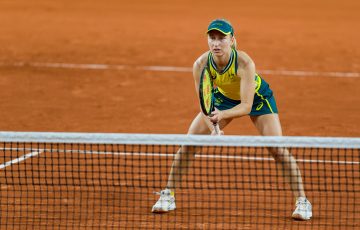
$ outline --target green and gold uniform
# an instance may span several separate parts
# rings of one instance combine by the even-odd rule
[[[215,96],[215,107],[220,110],[230,109],[237,105],[241,103],[240,88],[240,79],[237,75],[237,51],[232,48],[232,52],[230,56],[230,59],[227,65],[222,71],[218,71],[216,64],[213,59],[211,51],[209,52],[208,59],[208,66],[210,70],[212,76],[215,89],[214,98]],[[261,78],[259,74],[255,74],[254,79],[256,83],[255,93],[254,98],[252,109],[249,115],[255,116],[274,113],[278,113],[275,99],[271,90],[268,83]]]

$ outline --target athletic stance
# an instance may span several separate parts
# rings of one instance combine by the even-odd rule
[[[215,110],[210,117],[205,116],[201,111],[194,119],[188,131],[188,134],[215,134],[213,123],[219,123],[221,130],[225,127],[235,118],[249,115],[255,126],[261,135],[266,136],[282,136],[282,130],[278,115],[278,111],[273,93],[268,84],[255,71],[255,65],[252,59],[244,52],[236,49],[236,41],[233,28],[229,22],[223,19],[216,19],[210,23],[207,30],[209,50],[200,56],[195,62],[193,66],[193,73],[196,89],[198,91],[200,75],[205,66],[209,66],[215,87]],[[285,178],[290,185],[291,189],[296,200],[296,208],[291,217],[300,220],[309,220],[312,216],[312,207],[305,195],[300,171],[294,158],[286,148],[267,148],[281,169]],[[176,209],[174,193],[176,188],[180,185],[182,175],[186,173],[195,154],[197,148],[182,146],[175,156],[169,176],[166,188],[159,193],[160,198],[152,208],[152,212],[157,213],[163,213]]]

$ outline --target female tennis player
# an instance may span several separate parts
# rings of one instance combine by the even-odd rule
[[[232,25],[226,19],[216,19],[209,24],[207,34],[209,50],[200,56],[195,62],[193,66],[193,72],[196,88],[198,90],[200,76],[205,66],[209,67],[213,80],[213,82],[216,87],[214,95],[215,99],[215,111],[212,112],[212,116],[206,116],[201,112],[196,116],[188,130],[188,134],[213,134],[215,133],[213,124],[218,123],[221,130],[226,126],[235,118],[249,115],[255,126],[261,135],[266,136],[282,136],[282,130],[278,115],[278,111],[273,93],[268,84],[262,77],[255,72],[255,65],[252,59],[244,52],[236,49],[236,41]],[[284,173],[284,177],[290,184],[291,189],[296,199],[295,210],[292,215],[292,218],[300,220],[309,220],[312,216],[312,207],[305,195],[300,171],[297,166],[296,161],[286,148],[269,148],[269,151],[277,163]],[[160,198],[152,208],[152,212],[159,213],[163,213],[176,209],[174,193],[175,189],[181,183],[181,177],[187,170],[196,151],[194,148],[186,147],[181,147],[177,153],[173,162],[166,189],[159,192]]]

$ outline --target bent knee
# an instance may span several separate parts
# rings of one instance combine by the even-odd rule
[[[276,162],[282,162],[288,158],[289,154],[288,150],[286,148],[282,147],[269,147],[268,150]]]
[[[197,153],[201,152],[201,147],[197,146],[181,146],[179,153],[183,155],[185,154],[188,155],[195,155]]]

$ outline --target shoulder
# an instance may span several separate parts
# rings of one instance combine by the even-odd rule
[[[193,65],[193,71],[194,73],[200,71],[204,68],[207,63],[209,52],[210,51],[208,51],[204,53],[197,58]]]
[[[236,50],[237,52],[237,58],[238,68],[242,68],[255,67],[255,63],[254,62],[249,55],[245,52],[240,50]]]

